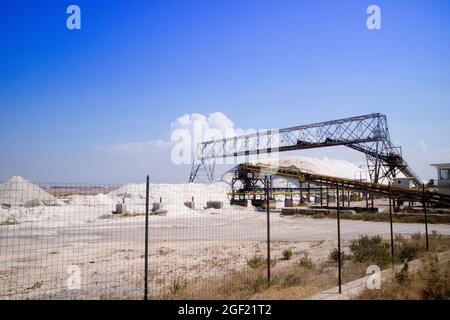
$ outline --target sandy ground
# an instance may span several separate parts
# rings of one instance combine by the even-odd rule
[[[144,216],[122,218],[116,217],[105,219],[100,216],[78,224],[43,223],[39,221],[0,226],[0,299],[30,298],[70,298],[141,298],[144,290]],[[173,287],[174,283],[224,275],[228,272],[247,268],[247,260],[256,255],[266,256],[266,216],[265,212],[228,208],[223,210],[204,210],[192,217],[160,216],[149,216],[149,295],[156,296]],[[278,213],[271,213],[271,242],[272,256],[276,259],[282,258],[282,249],[291,248],[294,253],[294,260],[279,262],[285,265],[291,263],[306,253],[315,261],[326,259],[332,248],[336,246],[337,228],[335,219],[313,219],[306,217],[280,217]],[[362,234],[379,234],[388,239],[390,230],[388,223],[341,220],[341,236],[344,244]],[[394,224],[394,233],[409,235],[424,231],[424,226],[419,224]],[[73,265],[79,266],[82,288],[70,291],[66,283],[72,279],[68,268]],[[429,225],[429,232],[435,231],[450,236],[450,225]]]

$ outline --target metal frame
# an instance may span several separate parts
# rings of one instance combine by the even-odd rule
[[[431,205],[448,207],[450,204],[450,195],[433,192],[425,192],[425,189],[406,189],[394,186],[355,180],[338,177],[316,174],[303,171],[297,168],[273,166],[265,164],[245,164],[242,171],[251,173],[285,177],[297,180],[310,182],[315,185],[319,185],[333,187],[338,184],[340,189],[366,193],[374,195],[379,195],[387,198],[390,196],[394,199],[402,201],[422,202]]]
[[[386,179],[390,180],[400,172],[413,179],[414,184],[418,185],[422,183],[420,179],[409,167],[402,157],[401,148],[394,146],[390,139],[386,116],[379,113],[359,116],[275,130],[268,131],[199,143],[196,150],[189,181],[193,182],[200,179],[201,171],[209,183],[214,180],[214,159],[265,154],[288,151],[344,145],[365,154],[371,181],[377,183]]]

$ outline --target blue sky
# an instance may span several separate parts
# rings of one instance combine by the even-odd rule
[[[450,160],[450,1],[422,1],[349,1],[286,1],[229,0],[100,1],[16,1],[4,0],[0,12],[0,105],[1,115],[0,138],[0,181],[17,174],[36,181],[117,183],[143,180],[148,172],[156,182],[186,182],[190,167],[170,165],[170,152],[108,152],[108,146],[144,141],[169,140],[173,121],[184,114],[222,112],[239,128],[279,128],[375,112],[385,113],[388,117],[392,139],[402,146],[404,154],[413,169],[427,180],[435,175],[430,163]],[[380,5],[382,17],[382,31],[366,29],[366,8],[371,4]],[[81,30],[67,30],[66,25],[66,7],[75,3],[81,7]],[[355,161],[363,160],[360,154],[338,150],[317,150],[293,154],[336,156]]]

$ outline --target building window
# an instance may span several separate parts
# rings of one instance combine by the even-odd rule
[[[450,169],[440,169],[439,172],[439,180],[450,180]]]

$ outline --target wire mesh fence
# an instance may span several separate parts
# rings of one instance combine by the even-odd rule
[[[250,298],[297,299],[307,298],[338,285],[340,277],[342,284],[366,275],[369,266],[378,264],[381,269],[389,267],[392,262],[390,239],[395,236],[396,263],[401,262],[400,252],[406,240],[415,237],[417,245],[424,246],[424,238],[417,235],[426,231],[423,223],[394,223],[356,219],[355,211],[362,210],[366,216],[374,213],[371,202],[388,217],[392,206],[387,199],[374,199],[344,189],[337,193],[338,186],[322,188],[308,185],[308,189],[275,191],[268,188],[239,198],[239,205],[231,200],[230,185],[223,182],[211,184],[145,184],[107,185],[32,183],[16,176],[0,186],[0,299],[246,299]],[[430,230],[448,235],[448,229],[441,225],[433,225]]]
[[[0,245],[0,297],[10,299],[58,299],[135,298],[142,297],[143,280],[144,232],[143,216],[145,212],[145,199],[140,196],[131,197],[135,191],[133,185],[52,184],[47,183],[35,184],[17,177],[1,184]],[[119,213],[126,208],[126,214]]]

